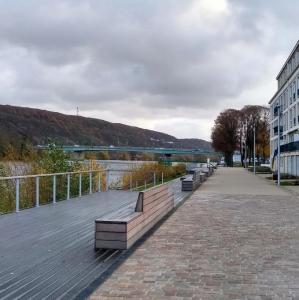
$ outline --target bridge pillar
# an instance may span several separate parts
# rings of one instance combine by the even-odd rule
[[[74,159],[84,159],[85,157],[85,155],[83,151],[76,151],[71,153],[71,157]]]
[[[171,166],[172,162],[171,160],[172,154],[168,153],[165,153],[164,156],[164,165],[169,166]]]

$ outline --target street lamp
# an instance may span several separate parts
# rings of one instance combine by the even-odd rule
[[[254,174],[256,174],[256,127],[254,123],[253,127],[254,125],[253,129],[254,135]]]
[[[277,105],[276,107],[278,118],[278,138],[277,159],[277,186],[280,186],[281,177],[280,170],[280,138],[281,134],[280,129],[280,122],[281,114],[280,105]]]
[[[245,129],[243,126],[244,130],[244,134],[245,138],[244,142],[245,148],[245,154],[244,152],[245,161],[244,166],[245,164],[245,170],[247,167],[247,119],[245,123]],[[246,131],[246,135],[245,133]]]

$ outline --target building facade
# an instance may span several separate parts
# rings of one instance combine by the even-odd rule
[[[276,78],[278,86],[278,90],[269,102],[270,106],[270,154],[273,170],[277,170],[277,155],[279,132],[278,124],[279,115],[280,113],[280,148],[281,152],[280,161],[280,169],[282,173],[287,173],[292,175],[299,176],[299,41],[298,41],[292,51]]]

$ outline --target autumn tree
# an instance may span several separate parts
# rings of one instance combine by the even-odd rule
[[[256,156],[259,162],[262,157],[262,161],[264,161],[268,155],[269,141],[269,110],[267,107],[256,105],[248,105],[243,107],[240,111],[240,116],[239,140],[242,163],[243,165],[244,159],[248,159],[251,164],[254,158],[254,132],[255,130],[256,146]]]
[[[258,131],[257,134],[258,147],[257,152],[262,159],[262,162],[265,163],[266,157],[267,159],[270,155],[270,138],[269,119],[270,115],[269,110],[268,108],[265,108],[262,113]]]
[[[212,145],[215,150],[223,153],[225,159],[226,165],[232,167],[233,165],[233,155],[238,146],[239,136],[240,112],[234,109],[228,109],[220,113],[216,120],[213,128],[211,137],[212,141]]]

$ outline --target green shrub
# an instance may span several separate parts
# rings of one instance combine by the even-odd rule
[[[265,174],[272,174],[272,171],[270,167],[264,166],[256,166],[256,173]],[[255,171],[254,170],[254,167],[250,167],[247,169],[251,172]]]
[[[25,174],[17,174],[20,175],[25,175],[29,173],[38,174],[44,174],[61,173],[81,171],[89,171],[90,169],[94,171],[102,171],[102,168],[93,162],[88,165],[81,165],[78,163],[69,163],[69,157],[66,155],[61,147],[51,144],[48,150],[44,151],[40,157],[30,162],[30,167]],[[16,180],[10,179],[8,180],[0,180],[0,214],[15,211],[15,198]],[[20,209],[30,208],[36,205],[36,189],[35,178],[22,178],[20,181]],[[39,180],[39,202],[41,205],[53,202],[53,176],[41,176]],[[67,175],[56,175],[56,200],[59,201],[67,198]],[[74,197],[79,195],[79,174],[72,174],[70,179],[70,196]],[[89,193],[89,173],[82,173],[82,195]],[[98,190],[99,172],[92,172],[92,191]],[[2,164],[0,164],[0,177],[8,177],[12,175],[9,169]],[[102,174],[101,189],[105,190],[105,174]]]
[[[293,175],[291,175],[287,173],[281,173],[280,176],[281,179],[296,179],[299,178]],[[273,173],[272,179],[275,180],[277,180],[277,173],[275,173],[277,172]]]
[[[299,184],[299,180],[294,180],[290,181],[281,181],[281,186],[298,186]]]

